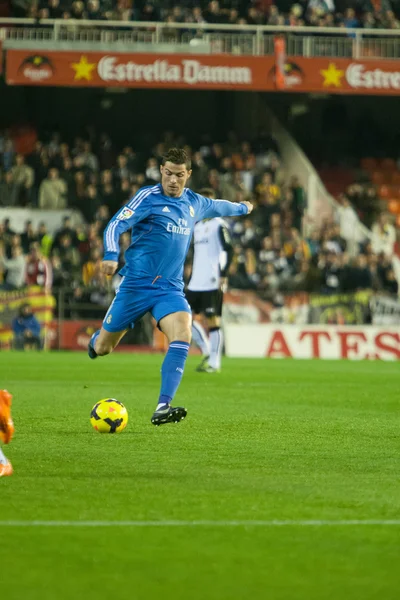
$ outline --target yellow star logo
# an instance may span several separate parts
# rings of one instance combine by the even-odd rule
[[[329,63],[328,69],[324,69],[319,72],[324,77],[323,87],[331,85],[337,87],[341,87],[341,79],[344,75],[344,71],[336,68],[335,63]]]
[[[71,63],[71,66],[75,73],[74,79],[77,80],[85,79],[89,81],[93,78],[92,71],[96,68],[96,63],[89,63],[86,56],[81,56],[79,63]]]

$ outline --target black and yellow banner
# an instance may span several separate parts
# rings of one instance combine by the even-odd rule
[[[370,311],[370,300],[373,293],[369,291],[362,291],[352,294],[316,295],[311,295],[309,299],[310,307],[310,315],[309,322],[314,324],[335,325],[361,325],[371,322]]]
[[[36,286],[32,286],[18,291],[12,291],[0,292],[0,347],[7,347],[13,338],[12,327],[12,320],[16,317],[21,306],[27,303],[32,307],[33,312],[41,325],[44,333],[48,324],[52,321],[56,302],[54,297],[50,294],[46,293],[43,288]]]

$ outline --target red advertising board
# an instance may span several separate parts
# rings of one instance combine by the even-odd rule
[[[96,87],[161,88],[170,89],[206,89],[256,91],[274,91],[278,89],[288,91],[340,93],[345,94],[365,94],[398,95],[400,91],[400,66],[399,61],[285,57],[284,81],[280,75],[278,86],[276,80],[276,61],[274,56],[234,56],[223,54],[206,55],[150,54],[50,51],[8,50],[6,65],[6,80],[9,85],[22,85]],[[282,67],[279,72],[282,76]]]

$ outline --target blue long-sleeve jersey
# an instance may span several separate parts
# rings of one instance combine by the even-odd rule
[[[104,260],[118,261],[120,235],[132,228],[132,243],[125,253],[126,264],[119,273],[146,285],[157,282],[157,287],[174,287],[183,288],[183,268],[196,222],[207,218],[245,215],[249,212],[245,204],[220,200],[210,200],[185,187],[182,196],[175,198],[164,195],[161,185],[141,188],[133,198],[115,214],[104,231]]]

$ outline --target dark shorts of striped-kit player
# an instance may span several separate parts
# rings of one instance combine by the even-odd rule
[[[204,291],[200,291],[186,290],[186,296],[187,300],[194,314],[203,314],[207,317],[217,316],[219,317],[222,315],[223,293],[219,288],[214,290]]]

